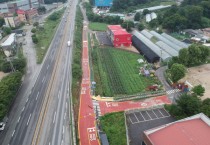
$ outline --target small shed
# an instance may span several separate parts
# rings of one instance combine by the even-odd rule
[[[6,56],[9,57],[12,53],[14,50],[16,46],[16,35],[17,34],[14,33],[10,34],[8,38],[1,44],[1,46]]]

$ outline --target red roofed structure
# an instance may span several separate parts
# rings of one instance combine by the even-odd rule
[[[143,145],[210,145],[210,119],[202,113],[186,118],[178,121],[161,126],[145,131],[144,132],[144,136],[143,134],[144,141]]]
[[[16,12],[20,21],[22,22],[26,22],[26,12],[24,10],[18,9]]]
[[[119,25],[109,25],[107,26],[108,30],[107,28],[107,33],[111,40],[115,48],[116,47],[120,47],[124,46],[126,47],[130,47],[132,43],[131,40],[131,34],[129,33]]]

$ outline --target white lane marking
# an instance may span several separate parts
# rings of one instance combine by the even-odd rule
[[[21,117],[18,118],[18,124],[19,122]]]
[[[49,64],[48,63],[47,70],[49,68]]]
[[[31,116],[31,115],[30,113],[30,115],[27,122],[27,127],[30,120]]]
[[[15,132],[15,129],[12,134],[12,138]]]
[[[42,80],[42,84],[45,80],[45,75]]]
[[[23,107],[22,111],[24,111],[25,107]]]
[[[39,92],[38,92],[36,97],[36,101],[39,95]]]
[[[66,104],[66,109],[68,106],[67,105],[67,101]]]
[[[59,90],[58,98],[59,100],[60,96],[61,91]]]
[[[49,144],[50,145],[51,145],[50,141]]]
[[[65,121],[66,116],[66,112],[65,111],[64,119]]]
[[[65,129],[63,124],[63,126],[63,133],[64,135],[64,131]]]
[[[56,116],[56,111],[54,114],[53,124],[54,124]]]
[[[27,97],[26,104],[28,102],[28,98]]]
[[[62,139],[61,145],[63,145],[63,141]]]

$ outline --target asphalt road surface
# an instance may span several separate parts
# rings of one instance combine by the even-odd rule
[[[30,84],[28,88],[32,89],[22,91],[24,96],[22,101],[17,105],[15,100],[14,107],[10,110],[14,111],[10,115],[8,123],[6,125],[5,130],[1,134],[1,140],[0,144],[7,145],[20,145],[39,144],[44,145],[71,144],[71,139],[69,111],[69,95],[71,92],[69,91],[71,80],[72,46],[68,47],[66,42],[69,40],[73,43],[74,22],[76,9],[76,5],[77,1],[72,1],[70,6],[66,10],[60,24],[59,25],[42,66],[40,73],[35,77],[30,79]]]

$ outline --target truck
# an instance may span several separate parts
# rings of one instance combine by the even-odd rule
[[[68,48],[69,47],[70,47],[71,44],[69,40],[67,43]]]

